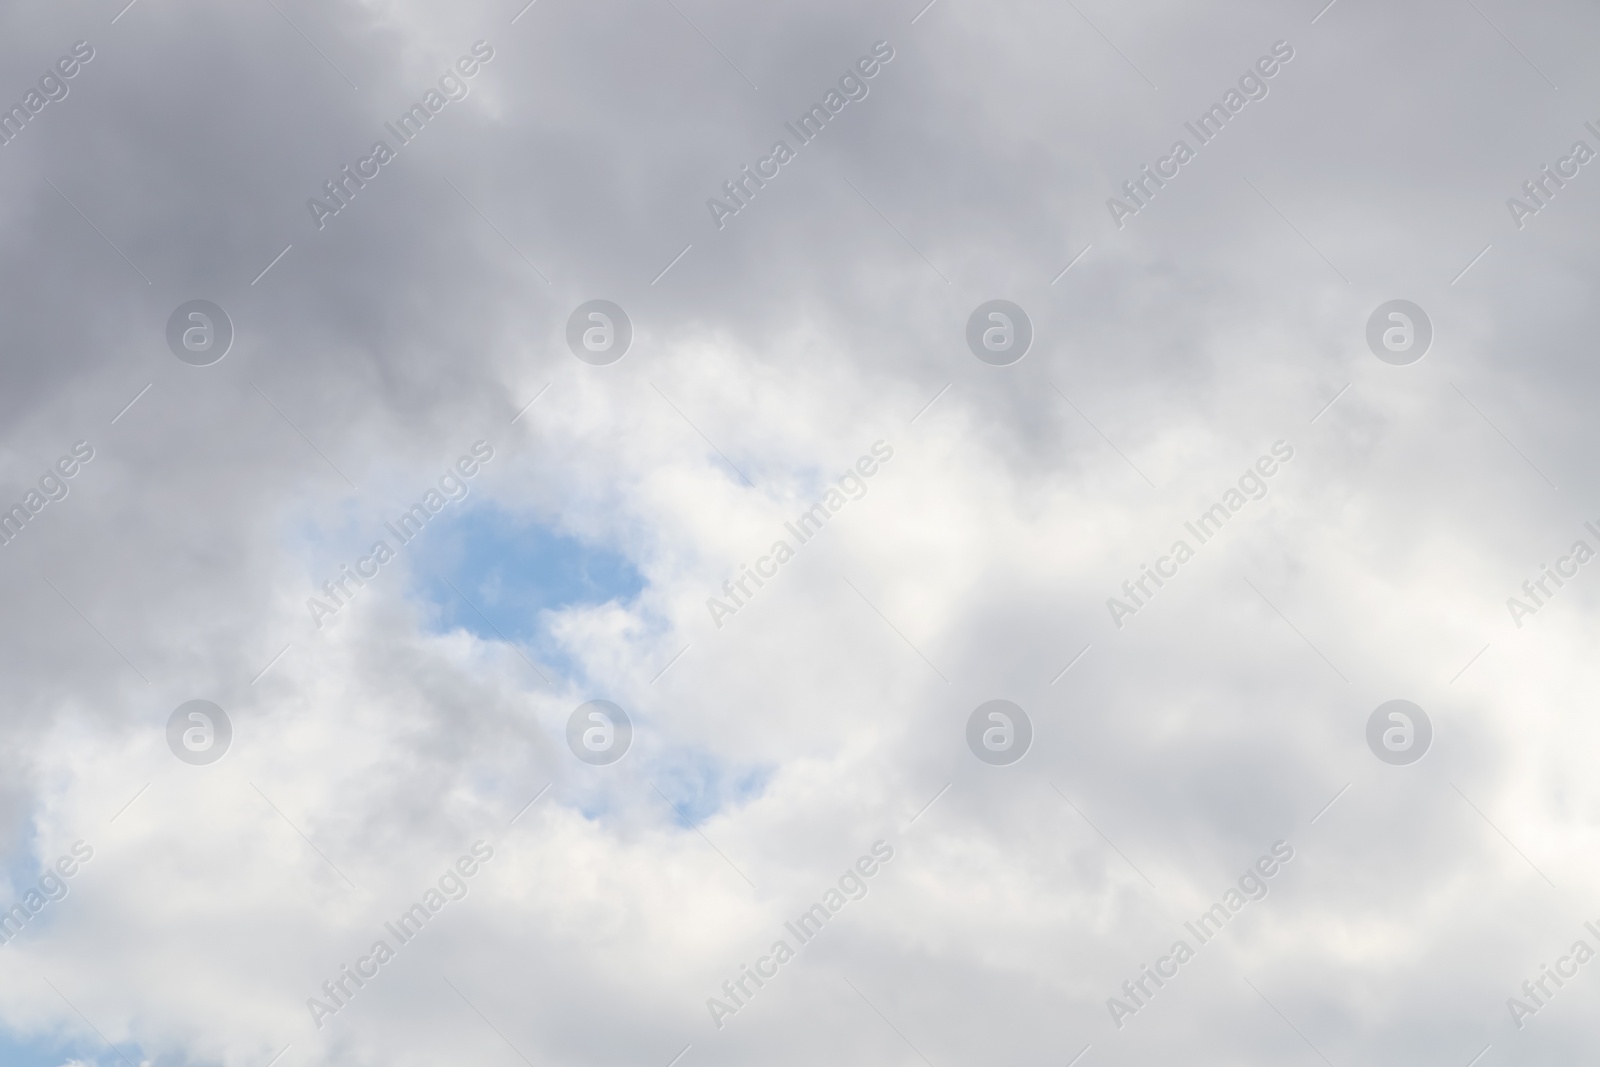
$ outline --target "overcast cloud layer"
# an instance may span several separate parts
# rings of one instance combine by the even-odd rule
[[[1594,353],[1600,212],[1600,16],[1590,4],[1466,0],[1174,3],[395,0],[97,0],[0,7],[0,642],[7,736],[0,762],[0,1056],[4,1065],[631,1065],[1501,1065],[1579,1063],[1600,1051],[1599,504]]]

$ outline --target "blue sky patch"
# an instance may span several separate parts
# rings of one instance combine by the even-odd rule
[[[123,1060],[97,1038],[92,1035],[84,1042],[62,1042],[41,1038],[34,1040],[18,1040],[0,1031],[0,1063],[7,1067],[56,1067],[76,1061],[103,1067],[125,1067]],[[123,1056],[135,1064],[144,1062],[144,1057],[137,1045],[120,1046]]]
[[[588,543],[486,503],[458,512],[448,511],[435,519],[405,551],[414,552],[414,572],[427,598],[441,609],[437,622],[442,632],[460,627],[487,640],[507,639],[547,651],[540,613],[577,604],[599,604],[614,600],[627,604],[641,593],[645,581],[624,556],[605,547]],[[484,614],[462,602],[451,582]]]
[[[655,785],[693,825],[698,826],[727,804],[737,806],[759,795],[765,787],[770,776],[769,768],[732,768],[716,762],[706,753],[696,750],[678,750],[664,755],[661,769],[656,772]],[[687,828],[684,819],[674,815],[673,821]]]

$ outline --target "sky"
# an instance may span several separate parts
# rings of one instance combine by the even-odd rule
[[[7,738],[0,759],[0,1064],[24,1067],[874,1064],[1520,1065],[1577,1062],[1600,1047],[1600,785],[1592,655],[1600,625],[1593,232],[1600,221],[1600,12],[1563,0],[1530,9],[1500,0],[1071,3],[417,0],[88,0],[0,9],[0,653]]]

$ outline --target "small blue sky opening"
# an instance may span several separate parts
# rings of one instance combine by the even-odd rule
[[[655,784],[681,813],[672,815],[673,822],[685,828],[700,825],[726,805],[738,806],[760,795],[770,778],[770,767],[734,767],[717,761],[709,753],[691,749],[681,749],[663,754],[662,765],[654,780]]]
[[[551,642],[543,613],[573,606],[633,602],[644,588],[644,579],[624,555],[603,545],[589,542],[487,502],[439,515],[403,551],[413,553],[413,568],[422,593],[437,609],[434,622],[439,633],[461,628],[486,640],[509,640],[533,649],[550,662],[561,658]]]
[[[57,1067],[74,1062],[104,1067],[125,1067],[123,1056],[136,1065],[145,1062],[146,1058],[139,1046],[130,1044],[118,1046],[123,1055],[119,1056],[93,1033],[81,1040],[67,1041],[44,1037],[26,1038],[0,1031],[0,1065],[7,1067]]]

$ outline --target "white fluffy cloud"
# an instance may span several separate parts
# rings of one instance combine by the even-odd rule
[[[0,152],[1,500],[22,502],[56,458],[86,440],[95,457],[0,550],[7,745],[0,753],[1,892],[27,919],[0,952],[0,1028],[39,1063],[395,1064],[1076,1063],[1559,1062],[1595,1048],[1589,983],[1548,977],[1600,921],[1592,894],[1595,576],[1543,577],[1600,516],[1593,503],[1587,167],[1519,229],[1505,202],[1584,136],[1596,15],[1580,6],[1159,5],[879,5],[299,3],[215,7],[145,3],[0,14],[0,100],[16,100],[78,40],[96,55]],[[1120,229],[1106,203],[1280,40],[1295,58]],[[882,40],[895,57],[720,230],[705,203]],[[324,228],[306,204],[480,40],[495,56]],[[966,350],[967,316],[997,296],[1026,308],[1035,338],[1023,361],[995,368]],[[1425,307],[1435,339],[1420,363],[1392,367],[1366,349],[1367,316],[1396,297]],[[167,317],[194,298],[221,304],[236,330],[226,358],[195,368],[167,351]],[[625,307],[634,337],[624,360],[595,367],[567,351],[567,315],[596,297]],[[1025,708],[1035,736],[1021,762],[992,767],[966,748],[968,715],[997,697]],[[1426,709],[1434,740],[1420,763],[1391,767],[1366,747],[1368,715],[1396,697]],[[634,738],[620,763],[588,765],[567,746],[568,716],[591,698],[626,708]],[[223,760],[195,767],[168,748],[168,716],[193,698],[221,705],[234,732]],[[410,546],[386,529],[479,440],[495,454]],[[880,441],[893,456],[803,545],[786,529]],[[1191,524],[1279,442],[1294,455],[1203,545]],[[1279,843],[1294,854],[1203,944],[1192,925]],[[306,603],[382,538],[397,552],[319,627]],[[876,847],[893,853],[811,939],[788,929]],[[707,609],[781,538],[795,553],[727,618]],[[489,515],[558,552],[500,562],[481,536]],[[1143,577],[1182,538],[1194,551],[1162,585]],[[1182,939],[1193,952],[1160,986],[1144,975]],[[595,578],[602,555],[639,575],[637,592]],[[1505,604],[1539,579],[1537,613],[1517,620]],[[390,926],[420,903],[428,922],[404,941]],[[449,526],[468,548],[460,558],[429,550]],[[779,939],[795,952],[755,986]]]

